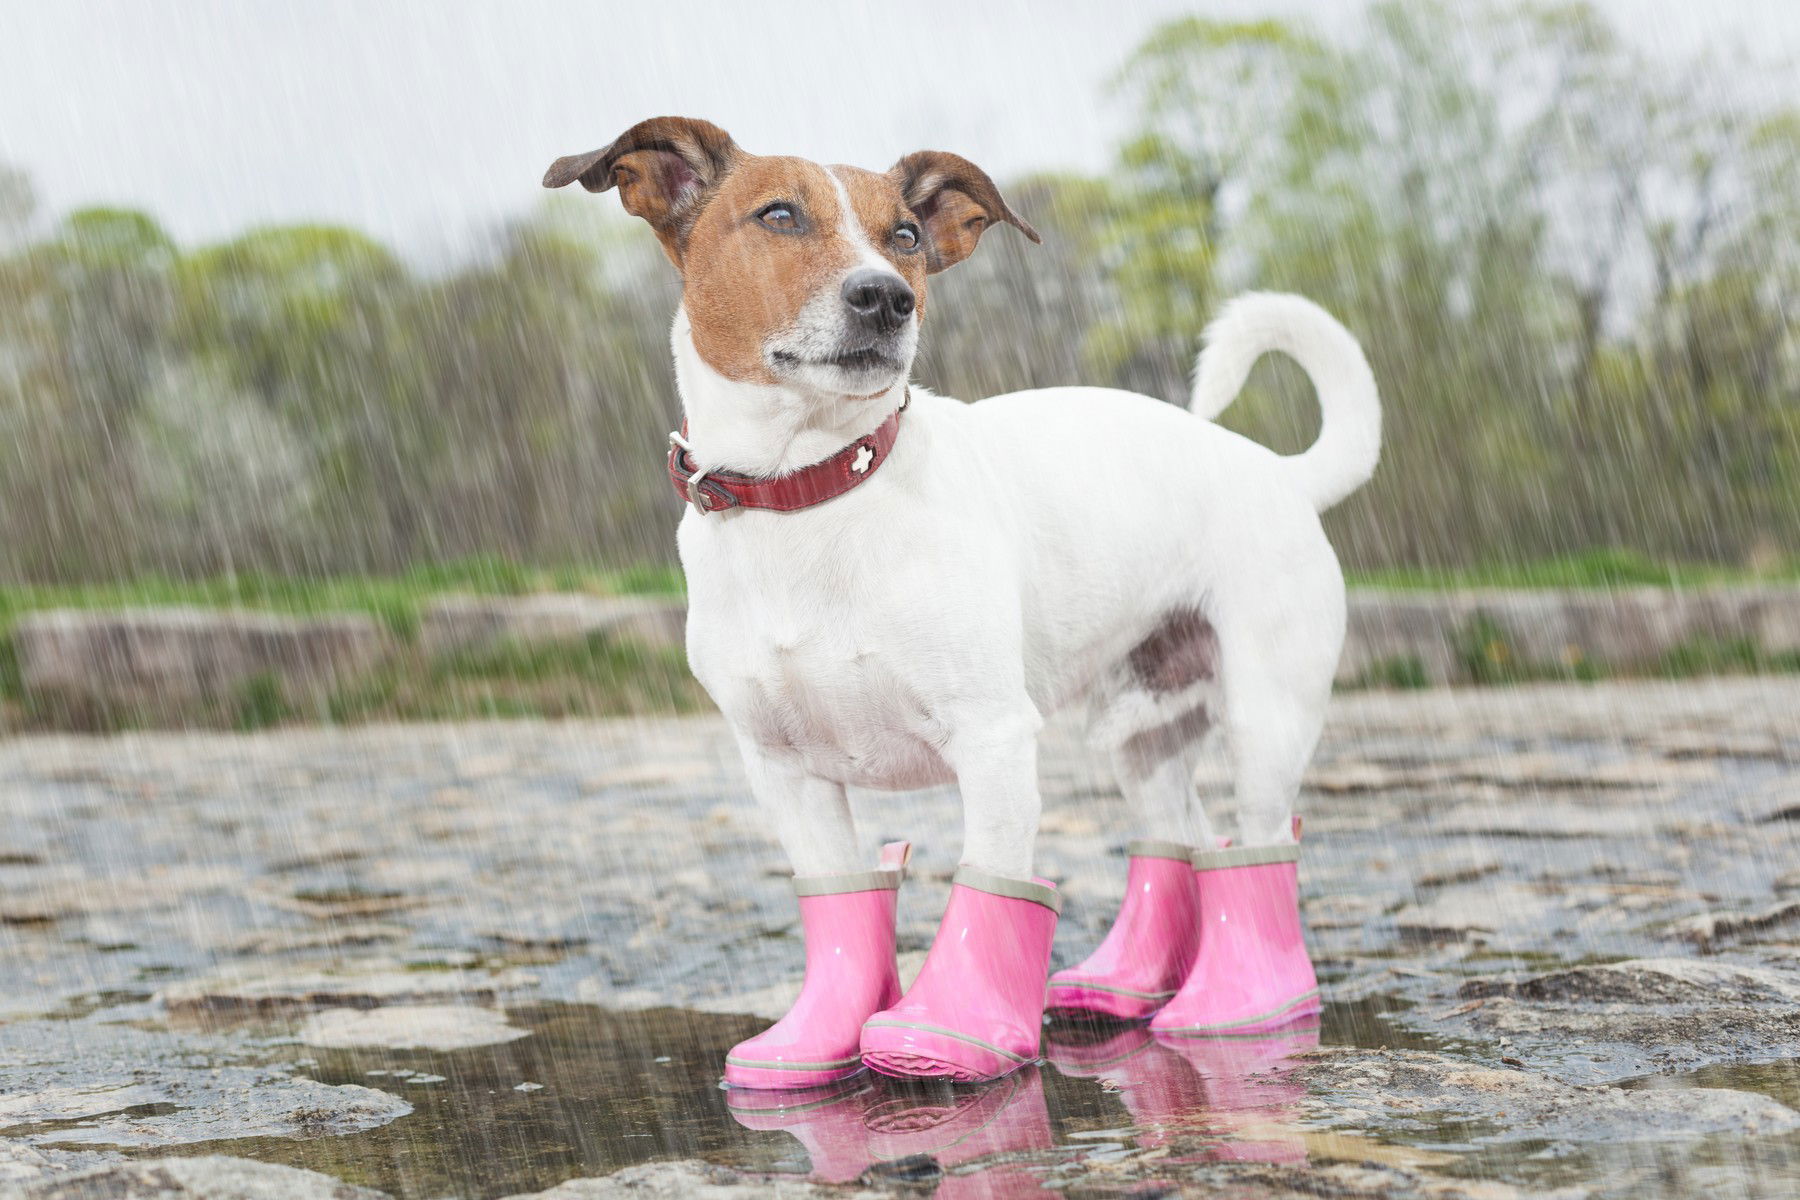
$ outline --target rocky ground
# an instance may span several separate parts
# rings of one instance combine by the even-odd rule
[[[758,827],[730,741],[715,719],[559,724],[531,723],[10,740],[0,757],[0,1193],[37,1197],[713,1196],[855,1194],[1147,1196],[1214,1189],[1236,1196],[1793,1196],[1800,1183],[1800,679],[1352,694],[1340,698],[1304,798],[1306,915],[1330,1003],[1322,1029],[1239,1043],[1161,1043],[1134,1029],[1051,1026],[1045,1063],[991,1088],[915,1089],[865,1079],[778,1109],[715,1086],[723,1049],[781,1009],[797,978],[800,947],[780,856]],[[1078,959],[1102,932],[1120,888],[1129,825],[1117,794],[1060,728],[1047,739],[1041,867],[1067,894],[1057,960]],[[905,964],[921,959],[957,856],[953,797],[860,797],[868,842],[909,835],[919,848],[900,914]]]

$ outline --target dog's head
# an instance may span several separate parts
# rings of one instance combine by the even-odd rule
[[[1009,208],[987,173],[955,154],[929,150],[906,155],[886,173],[745,153],[726,132],[705,121],[664,116],[639,123],[602,150],[556,159],[543,180],[547,188],[579,181],[591,192],[618,188],[625,209],[648,222],[683,278],[683,297],[697,352],[714,369],[730,379],[843,396],[869,396],[885,391],[906,375],[916,349],[927,275],[950,267],[972,253],[986,226],[1005,221],[1037,243],[1039,235]]]

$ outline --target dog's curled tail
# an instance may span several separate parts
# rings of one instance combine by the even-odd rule
[[[1310,378],[1318,396],[1323,420],[1319,437],[1308,450],[1285,459],[1300,486],[1321,513],[1344,498],[1369,479],[1379,459],[1381,414],[1375,379],[1358,342],[1343,325],[1315,303],[1294,294],[1249,293],[1230,301],[1205,333],[1205,348],[1198,360],[1190,410],[1209,420],[1219,415],[1237,396],[1255,362],[1266,352],[1277,349],[1297,361]]]

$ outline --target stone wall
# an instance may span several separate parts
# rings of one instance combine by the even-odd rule
[[[1698,647],[1734,646],[1743,652],[1800,664],[1800,587],[1732,587],[1694,590],[1397,592],[1357,591],[1350,596],[1348,637],[1337,677],[1342,684],[1425,686],[1541,677],[1644,673]],[[231,695],[260,677],[274,678],[288,697],[321,696],[371,670],[399,648],[395,640],[371,618],[358,615],[296,617],[238,611],[153,609],[120,611],[61,610],[27,614],[12,631],[21,684],[32,695],[101,703],[165,705]],[[513,597],[451,596],[434,601],[422,615],[417,650],[430,657],[512,643],[546,643],[603,633],[661,649],[681,647],[686,615],[681,600],[555,595]]]
[[[1343,683],[1408,681],[1435,685],[1483,681],[1498,677],[1635,673],[1653,670],[1682,652],[1737,643],[1768,658],[1800,655],[1800,587],[1731,587],[1688,590],[1649,588],[1608,591],[1477,591],[1442,593],[1359,591],[1351,593],[1346,643],[1337,678]]]
[[[353,614],[298,618],[258,612],[171,608],[112,611],[55,610],[26,614],[14,627],[11,637],[23,687],[35,696],[69,702],[168,706],[227,696],[263,677],[277,678],[287,694],[297,697],[319,696],[375,667],[391,650],[391,638],[372,618]]]

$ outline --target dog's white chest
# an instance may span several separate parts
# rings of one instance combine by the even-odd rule
[[[930,700],[935,688],[920,667],[940,656],[922,653],[907,635],[910,607],[905,598],[878,586],[873,568],[852,549],[846,562],[787,562],[785,570],[768,570],[769,557],[745,554],[690,555],[684,542],[684,558],[689,558],[689,656],[692,669],[737,729],[767,754],[798,757],[811,773],[861,787],[899,789],[934,785],[951,777],[934,747],[942,740]]]
[[[799,757],[811,773],[857,786],[891,789],[925,786],[948,779],[948,772],[929,742],[930,712],[887,655],[866,643],[858,645],[853,630],[823,621],[806,629],[757,635],[740,627],[735,669],[713,672],[709,687],[737,724],[767,753]]]

